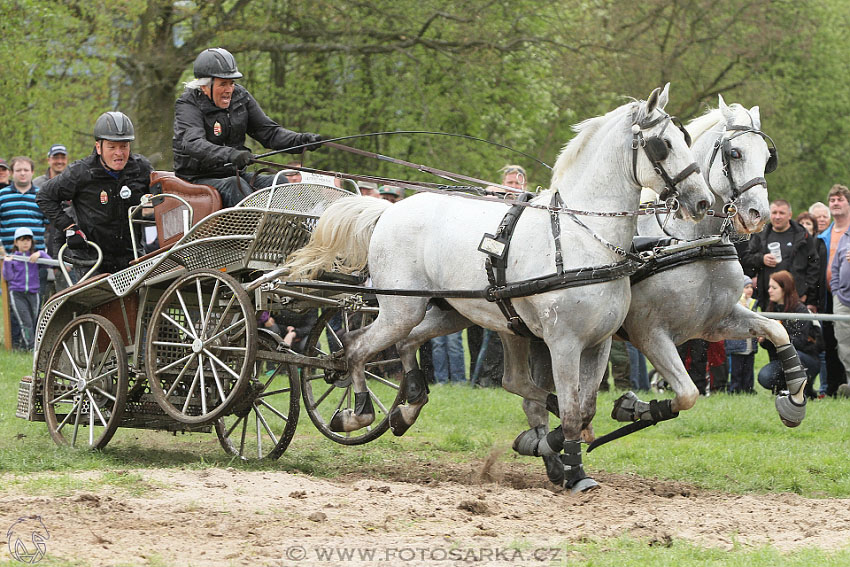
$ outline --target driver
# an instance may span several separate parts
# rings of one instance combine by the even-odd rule
[[[300,153],[305,149],[312,151],[321,147],[321,135],[310,133],[297,133],[283,128],[268,117],[250,93],[235,81],[243,76],[238,70],[235,60],[231,53],[222,48],[212,48],[201,51],[194,63],[194,80],[185,85],[185,91],[176,101],[173,139],[174,169],[177,176],[193,183],[210,185],[220,192],[224,207],[232,207],[253,190],[270,186],[274,178],[270,175],[258,175],[254,187],[250,188],[248,174],[242,171],[252,160],[252,153],[245,145],[246,134],[273,150],[293,149],[287,153]]]
[[[58,175],[47,181],[36,195],[36,202],[57,229],[57,234],[62,236],[78,258],[94,259],[96,255],[86,242],[90,240],[100,246],[104,257],[99,272],[114,273],[128,266],[133,257],[132,242],[128,221],[128,208],[140,204],[141,195],[147,194],[152,166],[143,155],[130,153],[130,144],[135,139],[133,123],[122,112],[105,112],[96,120],[93,133],[95,140],[94,150],[88,157],[74,162]],[[63,206],[64,201],[71,201],[76,219],[72,218]]]

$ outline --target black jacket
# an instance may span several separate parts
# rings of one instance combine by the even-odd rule
[[[222,109],[216,106],[209,97],[199,89],[188,89],[176,100],[173,145],[175,173],[180,177],[191,180],[201,177],[218,178],[228,177],[237,174],[234,166],[224,167],[224,163],[230,163],[236,151],[249,149],[245,146],[246,133],[269,149],[280,150],[301,144],[303,135],[283,128],[266,115],[252,96],[243,86],[236,85],[228,109]],[[290,153],[301,153],[300,148]]]
[[[791,219],[789,230],[792,235],[792,251],[788,255],[783,249],[783,261],[772,269],[764,265],[763,256],[768,253],[767,240],[773,230],[770,224],[761,232],[753,235],[750,240],[747,252],[741,260],[745,273],[758,276],[758,283],[757,298],[760,305],[768,305],[767,288],[770,275],[776,271],[785,270],[789,271],[794,279],[799,297],[806,296],[806,304],[816,304],[820,277],[818,251],[816,244],[817,239],[810,236],[805,228],[795,221]]]
[[[112,272],[125,268],[132,257],[132,245],[128,223],[128,208],[140,204],[140,197],[148,192],[152,166],[146,158],[139,154],[132,154],[117,179],[112,177],[102,165],[97,153],[93,152],[90,156],[72,163],[59,175],[47,181],[37,194],[36,202],[63,237],[66,226],[76,223],[89,239],[101,247],[104,254],[103,271]],[[70,217],[62,205],[63,201],[71,201],[77,220]],[[132,192],[127,200],[120,197],[120,189],[126,185]]]
[[[819,352],[819,344],[820,328],[815,326],[812,321],[805,320],[790,319],[779,321],[787,330],[791,343],[798,352],[803,352],[817,358]],[[765,340],[760,344],[768,353],[770,360],[777,360],[776,350],[774,345],[769,340]],[[804,304],[798,303],[794,312],[804,314],[810,313]]]

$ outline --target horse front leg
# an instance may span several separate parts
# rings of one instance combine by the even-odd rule
[[[455,310],[434,304],[426,313],[423,320],[404,338],[397,345],[405,374],[402,383],[403,401],[390,411],[390,426],[394,435],[401,436],[412,426],[427,401],[429,392],[425,375],[419,367],[416,358],[416,354],[420,346],[432,338],[457,332],[469,327],[472,323]]]
[[[529,418],[529,425],[534,425],[532,419],[549,420],[544,408],[557,411],[561,421],[561,427],[547,433],[542,424],[522,433],[514,440],[513,449],[523,455],[543,457],[550,480],[574,492],[580,492],[594,488],[599,485],[584,473],[582,464],[581,449],[581,436],[584,418],[581,411],[579,378],[582,374],[582,354],[576,341],[565,338],[562,333],[555,333],[562,335],[557,338],[547,338],[547,342],[551,342],[555,345],[552,349],[551,366],[557,396],[551,396],[546,389],[528,381],[524,389],[514,386],[519,394],[526,398],[523,405],[524,409],[528,407],[530,401],[537,404],[536,413],[525,412]],[[520,357],[527,354],[527,348],[514,353],[518,361]],[[525,384],[520,373],[518,384]],[[536,356],[542,356],[538,348]],[[542,382],[536,376],[534,381]]]
[[[800,360],[795,348],[791,343],[786,328],[779,322],[765,317],[738,304],[729,316],[722,321],[709,340],[718,340],[714,337],[733,339],[744,339],[764,336],[773,343],[782,366],[788,392],[777,396],[775,406],[783,424],[789,427],[798,427],[805,417],[806,411],[805,387],[808,380],[806,371]]]
[[[377,318],[370,325],[341,337],[344,348],[344,358],[347,364],[347,372],[352,381],[355,403],[354,410],[347,409],[336,412],[329,423],[330,429],[335,432],[350,432],[358,430],[369,425],[374,421],[375,413],[370,393],[367,386],[365,372],[366,362],[378,353],[391,346],[404,337],[421,321],[425,314],[426,300],[419,298],[401,298],[393,297],[381,301],[381,308]]]
[[[680,411],[688,410],[694,406],[699,396],[699,391],[690,378],[673,340],[669,334],[662,329],[657,328],[646,331],[629,332],[629,338],[633,345],[646,355],[658,373],[665,377],[676,395],[672,400],[643,402],[632,392],[628,392],[616,401],[612,417],[619,421],[659,421],[676,417]]]

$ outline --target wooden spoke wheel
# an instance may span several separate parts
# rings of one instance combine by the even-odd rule
[[[354,410],[354,392],[352,382],[343,372],[325,370],[315,367],[305,367],[301,369],[301,389],[306,411],[313,422],[322,434],[334,441],[346,445],[362,444],[377,438],[389,429],[389,415],[392,409],[402,398],[400,387],[403,374],[400,360],[394,347],[377,355],[366,364],[366,382],[375,412],[375,420],[370,426],[357,431],[342,433],[332,431],[329,424],[337,411]],[[307,339],[304,355],[325,358],[336,358],[342,355],[342,337],[346,333],[368,325],[374,318],[374,314],[359,312],[352,313],[339,309],[325,309]]]
[[[88,314],[76,318],[64,327],[50,352],[43,391],[43,408],[49,433],[57,444],[94,449],[105,447],[119,426],[126,402],[128,383],[128,359],[122,338],[116,327],[104,317]]]
[[[260,352],[267,351],[277,351],[281,343],[261,331],[258,342],[259,351],[255,366],[256,370],[240,400],[229,415],[219,418],[215,423],[215,431],[224,450],[229,454],[245,460],[254,459],[277,459],[288,447],[295,432],[300,411],[300,386],[298,370],[294,365],[262,359]]]
[[[182,423],[195,424],[210,422],[228,413],[238,400],[253,375],[257,340],[257,324],[252,302],[238,281],[230,275],[214,270],[201,269],[191,272],[177,279],[160,298],[154,310],[145,339],[145,357],[146,373],[151,392],[158,403],[167,414]]]

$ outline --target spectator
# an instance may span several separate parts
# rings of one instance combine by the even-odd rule
[[[0,189],[10,186],[10,178],[11,172],[10,168],[8,164],[4,159],[0,158]]]
[[[35,328],[40,307],[38,267],[36,261],[40,258],[51,258],[43,251],[35,251],[33,247],[33,231],[25,227],[21,227],[15,230],[13,243],[14,251],[12,255],[7,255],[4,262],[2,271],[3,277],[8,283],[10,300],[9,304],[14,317],[17,322],[21,332],[21,342],[15,346],[24,350],[33,350],[34,344]],[[24,257],[27,261],[13,260],[12,257]]]
[[[361,196],[367,196],[371,197],[380,198],[380,194],[376,183],[361,181],[358,184]]]
[[[816,233],[820,233],[827,229],[830,223],[830,210],[828,206],[821,202],[816,202],[810,206],[808,211],[816,221]]]
[[[780,321],[786,329],[809,378],[805,390],[806,397],[814,397],[811,385],[812,377],[819,371],[819,362],[817,356],[818,343],[820,330],[811,321],[792,319]],[[770,274],[768,289],[769,303],[764,311],[807,314],[808,310],[797,293],[793,277],[786,269]],[[785,377],[781,361],[777,357],[775,346],[760,336],[759,342],[767,351],[771,361],[758,372],[758,384],[775,393],[785,389]]]
[[[465,361],[462,330],[451,334],[430,339],[435,383],[442,384],[450,382],[466,383]]]
[[[754,393],[754,364],[757,345],[755,339],[741,339],[737,340],[726,340],[726,351],[730,356],[730,379],[728,389],[729,394],[742,393]],[[750,310],[755,310],[757,303],[753,297],[753,282],[749,276],[744,276],[744,287],[739,303]]]
[[[825,278],[827,283],[825,292],[821,294],[818,308],[820,312],[829,314],[833,312],[835,291],[830,288],[833,265],[839,240],[850,226],[850,190],[844,185],[834,184],[828,193],[829,211],[835,219],[818,236],[826,248],[827,264]],[[831,321],[826,321],[822,324],[825,354],[827,390],[821,393],[828,395],[835,395],[840,385],[846,382],[845,369],[839,356],[835,332],[835,325]],[[821,218],[816,216],[819,222]]]
[[[43,175],[39,176],[33,180],[33,184],[40,188],[46,181],[55,177],[62,173],[68,164],[67,154],[67,150],[65,146],[61,144],[53,144],[49,150],[47,156],[48,169]]]
[[[398,187],[387,185],[382,185],[379,190],[379,194],[380,198],[390,201],[391,203],[395,203],[403,198],[403,191]]]
[[[97,257],[88,244],[88,239],[100,246],[104,256],[100,271],[104,273],[116,272],[127,267],[133,257],[131,237],[128,222],[128,208],[139,204],[142,196],[147,193],[152,166],[144,156],[131,153],[131,142],[135,140],[133,123],[122,112],[105,112],[97,119],[93,132],[95,140],[94,149],[88,157],[74,162],[58,176],[49,180],[39,192],[37,198],[38,204],[59,230],[64,232],[66,241],[76,257],[89,260]],[[62,204],[66,201],[73,203],[76,219],[70,217]],[[87,270],[77,269],[78,274]]]
[[[692,381],[701,395],[709,395],[707,378],[708,360],[708,342],[702,339],[691,339],[677,346],[677,349],[681,358]]]
[[[527,186],[527,177],[525,169],[519,165],[512,165],[510,164],[505,166],[500,170],[503,174],[502,179],[502,185],[503,185],[517,189],[521,191],[525,191]]]
[[[6,251],[11,251],[15,232],[18,228],[25,227],[30,229],[34,236],[34,250],[44,250],[44,231],[47,220],[36,202],[38,189],[32,184],[33,162],[30,158],[23,156],[12,157],[11,164],[13,175],[13,184],[0,190],[0,238]]]
[[[211,48],[199,53],[193,67],[195,79],[185,85],[185,91],[176,101],[173,141],[175,175],[193,182],[213,186],[221,193],[224,207],[234,206],[252,190],[271,186],[274,175],[258,175],[255,188],[250,188],[250,176],[242,170],[252,162],[253,155],[245,145],[246,134],[269,148],[297,153],[321,147],[321,136],[310,133],[297,133],[283,128],[268,117],[250,93],[235,81],[243,76],[238,70],[234,57],[224,48]]]
[[[749,275],[757,275],[758,287],[756,297],[760,305],[768,305],[767,284],[772,273],[781,270],[788,270],[795,279],[795,286],[802,301],[814,305],[816,301],[819,267],[816,244],[805,228],[792,219],[791,205],[786,201],[780,199],[772,202],[770,206],[771,221],[763,231],[752,236],[747,252],[741,261]],[[771,245],[780,249],[777,253],[781,259],[777,262],[777,256],[770,249]]]
[[[67,148],[61,144],[53,144],[47,154],[48,170],[43,174],[33,179],[33,185],[39,188],[43,186],[45,182],[60,174],[67,167]],[[63,289],[66,285],[58,267],[51,267],[42,266],[39,271],[42,275],[40,292],[42,305],[53,292]],[[55,228],[51,222],[45,227],[44,244],[49,255],[54,258],[58,258],[57,234]],[[53,284],[59,282],[57,286]]]
[[[805,211],[797,215],[796,221],[802,226],[806,229],[810,236],[816,236],[817,232],[816,233],[817,222],[815,218],[809,212]]]

